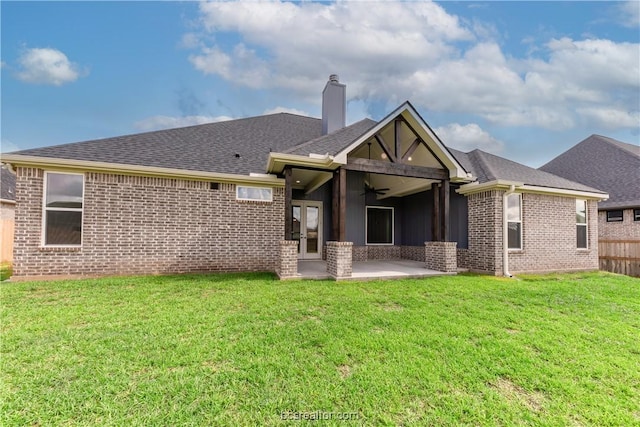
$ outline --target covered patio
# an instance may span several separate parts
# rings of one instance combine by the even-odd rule
[[[308,277],[330,277],[337,280],[350,279],[396,277],[419,277],[437,274],[455,274],[457,270],[457,247],[467,248],[467,200],[455,193],[456,188],[471,178],[408,102],[379,122],[363,121],[317,139],[288,153],[270,155],[268,170],[284,179],[284,240],[280,242],[278,274],[281,278]]]
[[[341,280],[371,280],[401,278],[419,278],[446,275],[453,275],[456,273],[448,272],[444,272],[428,269],[425,266],[422,262],[403,259],[397,260],[379,260],[357,261],[353,262],[351,276]],[[300,260],[298,263],[298,278],[303,279],[332,279],[332,276],[328,273],[326,261],[320,260]]]

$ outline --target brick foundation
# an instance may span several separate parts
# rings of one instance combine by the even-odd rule
[[[457,257],[456,252],[457,242],[425,242],[424,253],[425,251],[425,266],[429,269],[449,273],[453,273],[457,272]]]
[[[14,255],[14,276],[147,274],[220,271],[275,271],[279,261],[279,244],[284,234],[284,188],[273,188],[273,202],[245,202],[235,200],[235,184],[220,183],[216,189],[211,189],[210,182],[99,173],[85,173],[82,248],[48,248],[41,245],[42,214],[43,170],[34,168],[17,168],[16,197],[16,223]]]
[[[299,277],[298,272],[298,241],[281,241],[279,245],[279,256],[278,265],[276,269],[276,273],[280,279],[287,279]]]
[[[331,241],[326,243],[327,249],[327,272],[335,279],[350,278],[352,275],[352,254],[353,242],[339,242]]]

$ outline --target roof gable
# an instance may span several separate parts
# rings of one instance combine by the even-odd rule
[[[398,118],[402,119],[413,132],[415,132],[416,136],[423,141],[439,163],[443,165],[449,172],[449,177],[455,181],[468,181],[470,178],[464,168],[456,159],[414,108],[408,100],[399,107],[366,131],[347,146],[335,154],[335,161],[343,164],[347,163],[347,156],[365,144],[394,122]]]

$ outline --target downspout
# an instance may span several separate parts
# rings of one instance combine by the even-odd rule
[[[506,277],[512,277],[509,271],[508,254],[508,202],[508,196],[515,192],[515,186],[511,184],[509,190],[505,191],[503,198],[503,275]]]

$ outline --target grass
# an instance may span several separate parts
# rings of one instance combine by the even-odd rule
[[[640,425],[640,280],[603,273],[558,276],[532,276],[516,280],[467,275],[424,279],[368,282],[278,281],[265,274],[134,277],[62,282],[4,283],[0,285],[2,330],[0,404],[0,425],[307,425],[318,421],[290,421],[289,418],[323,418],[325,425]]]
[[[2,281],[6,280],[11,277],[12,273],[12,265],[9,263],[3,262],[1,263],[0,264],[0,281]]]

